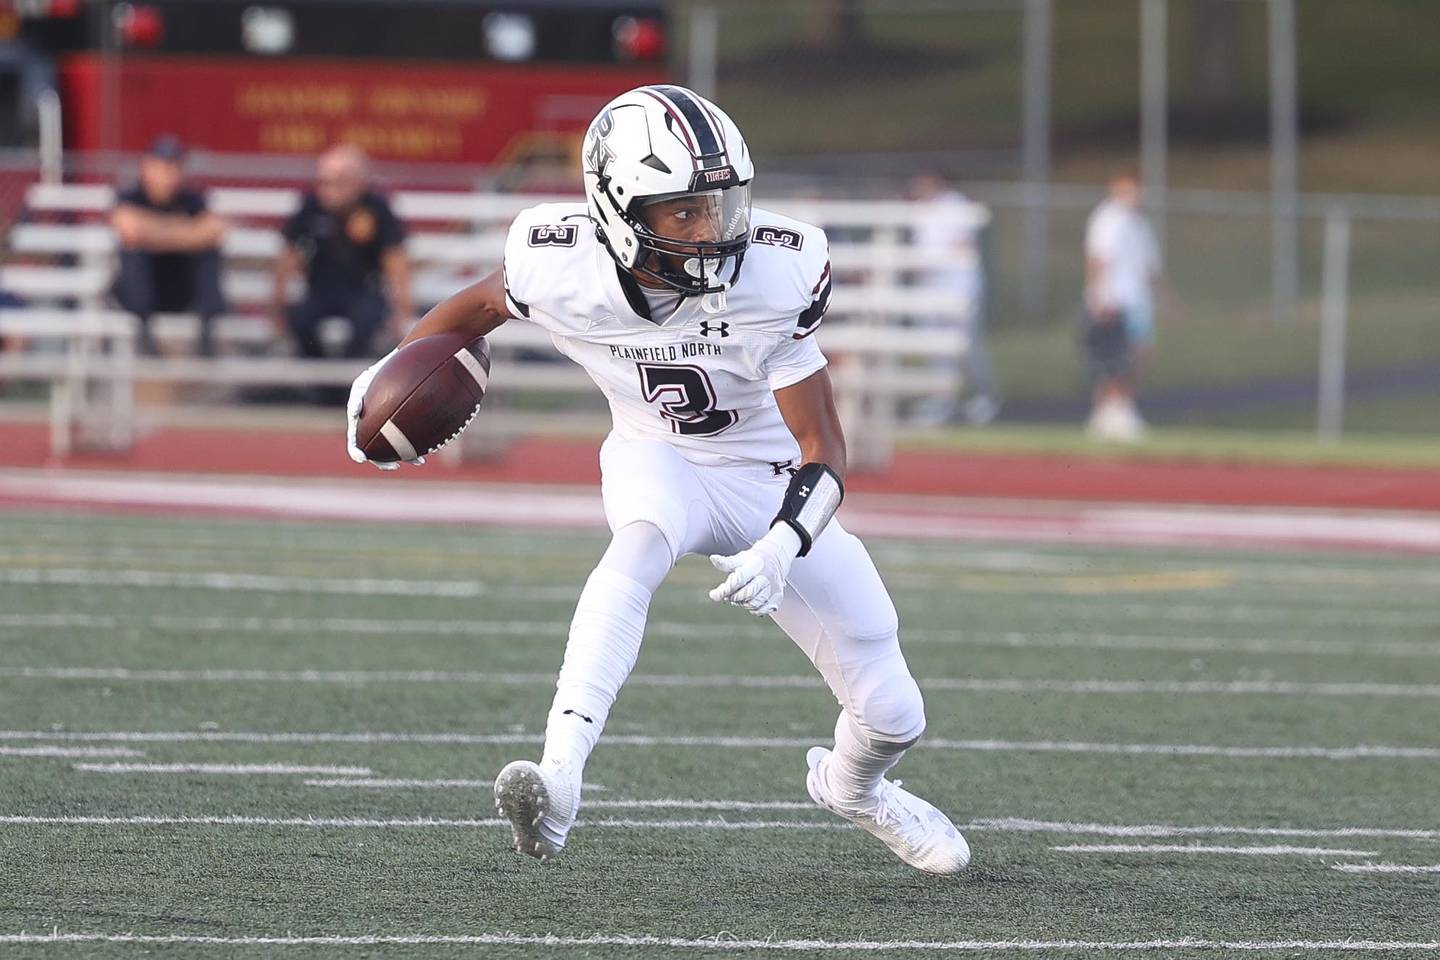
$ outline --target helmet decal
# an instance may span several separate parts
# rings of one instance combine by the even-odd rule
[[[589,133],[591,144],[586,154],[585,161],[588,170],[603,178],[613,154],[606,141],[614,129],[614,115],[612,109],[607,107],[592,124]]]

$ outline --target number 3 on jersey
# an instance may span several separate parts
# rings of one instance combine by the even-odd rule
[[[714,388],[706,372],[697,365],[637,364],[645,402],[660,404],[660,416],[669,421],[674,432],[689,436],[714,436],[734,425],[740,417],[736,411],[716,409],[717,399]]]

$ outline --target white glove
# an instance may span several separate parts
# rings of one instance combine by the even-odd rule
[[[756,616],[768,616],[776,612],[782,601],[785,583],[791,566],[802,546],[799,535],[786,523],[779,523],[747,550],[731,556],[711,555],[710,560],[717,569],[728,574],[725,580],[708,594],[716,602],[728,602],[746,609]]]
[[[385,463],[369,461],[363,450],[359,447],[357,438],[358,424],[362,413],[365,394],[379,370],[398,350],[396,350],[361,372],[353,382],[347,403],[347,451],[351,459],[357,463],[372,462],[379,470],[390,471],[398,469],[399,463]],[[425,461],[423,456],[407,462],[417,466],[422,465]]]

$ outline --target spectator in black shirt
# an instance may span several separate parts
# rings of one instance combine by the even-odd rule
[[[374,340],[388,320],[397,338],[407,332],[414,317],[408,261],[403,247],[406,232],[384,198],[369,185],[366,155],[352,145],[339,145],[320,155],[316,190],[306,195],[299,210],[285,225],[282,232],[288,244],[277,262],[275,277],[275,306],[277,317],[284,317],[303,357],[323,356],[318,327],[327,316],[349,319],[352,330],[342,355],[357,358],[375,355]],[[303,264],[307,273],[307,292],[298,304],[286,305],[289,282]]]
[[[203,195],[185,185],[182,164],[185,152],[182,142],[170,135],[159,137],[141,159],[137,185],[119,195],[110,221],[119,238],[119,269],[113,292],[120,306],[140,319],[139,346],[144,353],[158,352],[149,326],[155,312],[194,312],[201,321],[199,353],[213,355],[212,321],[226,309],[221,288],[220,247],[225,229],[224,221],[207,210]]]

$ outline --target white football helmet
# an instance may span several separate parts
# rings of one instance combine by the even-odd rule
[[[689,295],[722,293],[735,283],[749,240],[753,165],[740,130],[719,107],[687,89],[672,84],[638,87],[612,100],[590,125],[583,144],[582,171],[589,212],[606,247],[620,265]]]

